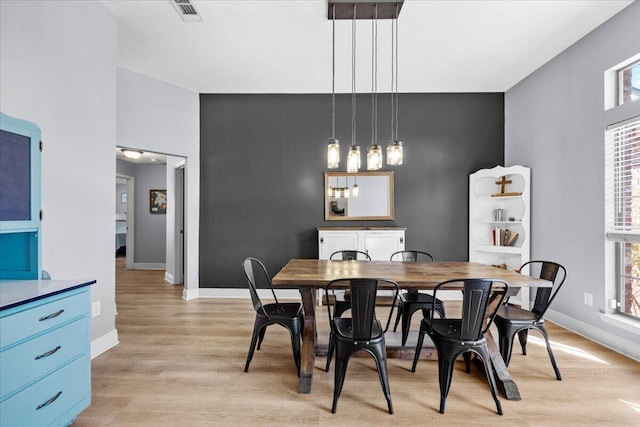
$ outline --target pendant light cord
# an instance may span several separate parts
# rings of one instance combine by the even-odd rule
[[[375,71],[375,43],[374,41],[375,37],[374,20],[372,20],[371,31],[371,69],[371,146],[375,145],[375,119],[374,121],[375,113],[375,77],[374,79]]]
[[[395,32],[395,92],[395,139],[398,140],[398,26],[399,28],[398,21],[398,16],[399,12],[398,8],[398,4],[396,4],[396,14],[395,21],[396,19]]]
[[[394,18],[391,22],[391,88],[390,92],[391,106],[391,122],[390,120],[391,128],[391,136],[390,140],[393,141],[395,140],[394,133],[395,127],[394,129],[395,113],[394,115],[395,108],[394,91],[395,93],[394,85],[395,65],[394,67],[395,55],[395,23],[396,19]]]
[[[377,39],[378,30],[377,26],[378,22],[378,6],[376,3],[375,8],[375,35],[374,39],[375,43],[375,47],[374,51],[375,53],[375,76],[374,74],[375,90],[374,92],[375,96],[374,100],[375,112],[375,144],[377,145],[378,141],[377,122],[378,110],[378,106],[377,99],[378,101],[377,80],[377,71],[378,59],[377,55],[378,53],[377,44]]]
[[[332,139],[336,140],[335,139],[335,4],[333,4],[333,9],[332,32]]]
[[[356,24],[357,4],[354,3],[354,11],[352,21],[352,146],[356,145],[355,144],[356,138],[356,129],[355,125],[356,117],[356,98],[355,94],[356,74],[356,53],[355,55],[356,47]]]

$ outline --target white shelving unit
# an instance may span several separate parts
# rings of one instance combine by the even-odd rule
[[[495,265],[505,264],[508,269],[516,269],[530,259],[530,169],[523,166],[515,166],[507,167],[497,166],[491,169],[483,169],[469,175],[469,261]],[[493,241],[493,236],[498,236],[498,232],[493,233],[492,230],[500,230],[500,234],[504,236],[504,229],[519,235],[512,245],[505,246]],[[519,303],[525,308],[530,308],[528,288],[523,288],[517,296],[511,298],[510,302]],[[496,209],[504,210],[504,220],[496,220],[494,213]],[[510,182],[503,186],[497,183],[503,178]]]

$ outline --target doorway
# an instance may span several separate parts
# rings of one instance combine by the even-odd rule
[[[125,269],[134,269],[135,237],[135,177],[123,174],[116,174],[116,257],[125,257]]]
[[[180,285],[184,283],[187,260],[186,255],[185,232],[187,225],[185,211],[186,185],[185,171],[188,163],[184,157],[121,147],[116,147],[116,224],[118,228],[118,220],[125,224],[126,240],[126,269],[164,270],[164,280],[171,284]],[[164,191],[166,203],[159,212],[150,205],[149,194]],[[124,238],[118,235],[118,231],[122,232],[122,223],[116,233],[116,251]],[[125,150],[138,154],[137,158],[133,159],[125,156]]]

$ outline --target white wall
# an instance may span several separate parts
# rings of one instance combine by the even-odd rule
[[[555,300],[549,318],[586,336],[640,360],[640,327],[637,334],[606,323],[607,318],[600,315],[607,311],[604,217],[604,131],[606,124],[615,122],[616,110],[604,111],[604,74],[607,69],[640,52],[640,2],[635,2],[505,93],[505,161],[507,165],[520,164],[531,167],[532,188],[531,249],[532,259],[550,259],[564,264],[568,271],[568,282]],[[593,307],[583,304],[584,291],[593,294]],[[624,107],[640,115],[640,101]]]
[[[88,278],[98,280],[91,288],[91,301],[101,301],[102,314],[92,319],[92,339],[107,347],[118,342],[115,327],[115,280],[114,259],[115,193],[116,89],[116,59],[117,21],[100,3],[90,1],[4,1],[0,3],[0,110],[5,114],[34,122],[41,128],[44,147],[42,158],[42,205],[44,212],[42,227],[42,267],[50,273],[53,279]]]
[[[186,158],[185,179],[185,257],[186,261],[184,297],[188,299],[197,297],[199,285],[199,231],[200,167],[199,102],[199,94],[142,75],[119,67],[117,74],[117,144],[122,146],[163,153]]]

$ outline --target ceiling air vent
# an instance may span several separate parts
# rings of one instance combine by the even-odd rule
[[[203,21],[202,17],[199,13],[194,4],[189,0],[169,0],[184,21]]]

